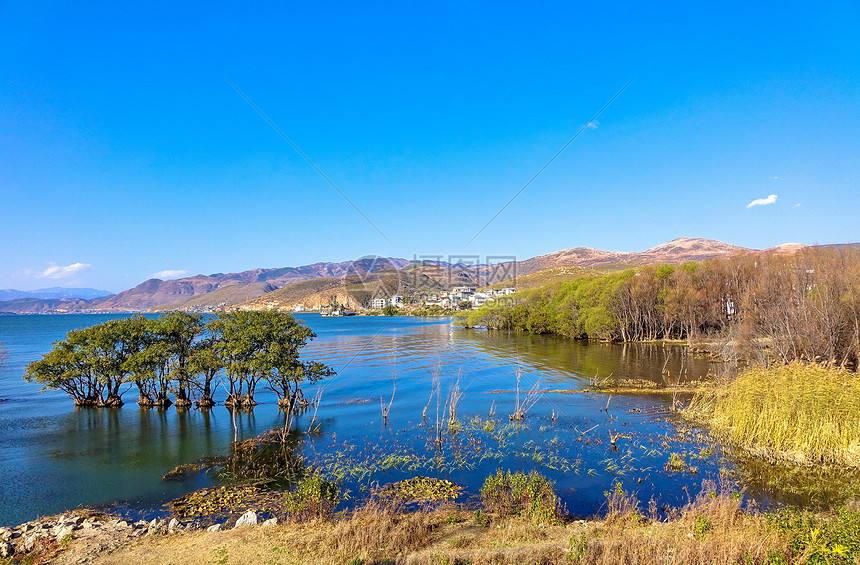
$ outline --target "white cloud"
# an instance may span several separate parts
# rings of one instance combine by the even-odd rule
[[[784,180],[781,177],[777,176],[772,176],[768,178],[771,180]]]
[[[587,127],[593,129],[597,129],[599,126],[599,121],[595,120],[593,121],[591,121],[586,124]]]
[[[63,279],[71,277],[91,267],[91,265],[78,262],[65,266],[58,265],[51,263],[49,267],[43,271],[34,275],[38,278]]]
[[[773,204],[777,201],[777,195],[771,194],[766,198],[762,198],[756,199],[749,203],[746,207],[749,208],[756,206],[761,206]]]
[[[164,270],[152,274],[150,278],[155,278],[164,280],[171,279],[181,278],[189,274],[189,271],[183,270]]]
[[[801,203],[797,203],[793,206],[796,208],[801,207]]]

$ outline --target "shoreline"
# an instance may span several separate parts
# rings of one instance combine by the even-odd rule
[[[847,564],[860,557],[860,545],[853,536],[860,522],[860,506],[824,513],[781,511],[768,515],[744,508],[739,495],[706,489],[687,504],[671,511],[666,519],[656,517],[631,494],[617,489],[607,495],[606,514],[583,519],[567,516],[557,525],[518,516],[492,514],[474,506],[447,504],[408,509],[398,505],[373,502],[329,518],[276,520],[263,520],[256,511],[244,513],[235,523],[207,526],[174,518],[132,523],[114,515],[82,509],[33,521],[11,528],[0,528],[0,559],[9,564],[44,563],[144,564],[153,562],[194,564],[259,562],[292,564],[393,563],[411,564],[468,563],[473,564],[637,562],[647,564],[665,563],[668,555],[675,562],[719,563],[732,562],[771,563],[806,562],[825,556]]]

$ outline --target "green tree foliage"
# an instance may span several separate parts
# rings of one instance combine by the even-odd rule
[[[169,394],[175,395],[177,407],[189,407],[196,394],[198,407],[214,406],[213,396],[216,378],[224,371],[229,385],[226,405],[245,408],[255,406],[254,394],[259,382],[264,381],[278,394],[279,405],[290,408],[306,404],[300,387],[303,382],[314,382],[334,374],[333,370],[321,363],[299,359],[300,350],[316,335],[291,315],[275,312],[238,312],[222,313],[207,324],[201,315],[173,312],[153,320],[137,315],[69,332],[64,340],[55,343],[51,351],[28,366],[25,379],[40,383],[47,389],[59,389],[70,395],[78,406],[122,406],[122,393],[134,385],[138,388],[138,405],[166,407],[173,403]]]
[[[290,314],[272,311],[251,312],[235,311],[220,314],[209,326],[220,335],[215,347],[224,360],[230,390],[226,404],[241,407],[250,407],[256,404],[254,396],[258,382],[267,380],[270,389],[278,395],[279,406],[291,408],[306,402],[301,395],[300,383],[307,381],[312,383],[334,374],[333,370],[321,363],[299,361],[299,350],[316,336],[307,326],[299,322]]]
[[[200,397],[196,401],[197,407],[206,408],[216,405],[213,396],[216,377],[225,366],[225,362],[220,352],[215,346],[218,340],[217,336],[210,333],[193,344],[189,362],[189,370],[192,375],[199,377],[191,381],[193,387]]]
[[[796,359],[856,367],[860,353],[860,249],[809,248],[793,254],[748,254],[674,266],[644,267],[619,273],[578,279],[523,291],[469,313],[463,325],[556,334],[577,338],[629,341],[712,338],[724,344],[724,354],[762,361],[789,362]]]
[[[191,405],[190,392],[192,385],[191,363],[195,352],[194,344],[205,331],[203,315],[174,311],[161,316],[158,320],[157,334],[165,349],[170,363],[170,373],[171,379],[176,385],[175,393],[177,406],[187,407]]]
[[[122,406],[123,385],[127,383],[135,370],[136,362],[144,343],[147,320],[140,315],[120,320],[113,320],[88,328],[69,332],[65,340],[56,342],[53,349],[40,360],[29,364],[25,377],[28,381],[42,383],[45,388],[63,390],[73,398],[78,406]]]

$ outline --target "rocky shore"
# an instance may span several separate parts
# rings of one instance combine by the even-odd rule
[[[122,517],[84,509],[65,514],[33,520],[14,527],[0,527],[0,559],[5,563],[42,563],[47,562],[68,564],[89,562],[97,555],[111,552],[137,538],[148,536],[162,536],[200,530],[214,532],[226,529],[226,522],[207,526],[196,520],[182,520],[175,517],[133,522]],[[231,527],[236,528],[252,526],[275,526],[278,522],[276,518],[260,520],[257,512],[250,510],[239,516]]]

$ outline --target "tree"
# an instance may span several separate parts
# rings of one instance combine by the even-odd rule
[[[193,385],[197,388],[200,396],[195,405],[201,408],[208,408],[216,405],[213,396],[213,385],[215,377],[225,366],[225,362],[216,346],[218,337],[211,334],[192,345],[191,355],[189,361],[189,369],[192,375],[201,375],[202,380],[192,380]]]
[[[265,378],[270,389],[278,395],[279,405],[286,408],[292,408],[302,401],[300,385],[304,381],[313,382],[334,374],[333,370],[320,363],[299,361],[300,350],[316,336],[309,328],[289,314],[273,311],[238,311],[222,313],[210,323],[210,328],[220,335],[215,347],[224,360],[227,378],[230,385],[229,396],[225,404],[232,407],[249,408],[255,406],[254,394],[258,383]]]
[[[146,320],[142,332],[141,346],[128,361],[130,375],[139,390],[138,405],[142,407],[156,407],[166,408],[173,404],[168,395],[170,387],[170,360],[171,354],[168,344],[161,334],[161,328],[159,320]]]
[[[92,366],[79,343],[69,340],[55,342],[52,350],[46,354],[39,360],[31,362],[28,366],[24,378],[29,382],[36,382],[43,385],[43,390],[61,390],[73,398],[76,406],[87,407],[102,405],[102,396],[105,385],[96,377]]]
[[[157,333],[169,359],[171,380],[175,383],[176,407],[189,407],[191,403],[189,392],[192,385],[193,374],[189,366],[194,350],[194,343],[201,335],[205,328],[202,315],[177,311],[173,311],[161,316],[158,320]]]
[[[144,344],[147,320],[141,316],[137,315],[125,319],[113,320],[84,329],[70,331],[64,341],[55,342],[53,349],[40,360],[32,362],[28,367],[24,378],[30,382],[39,382],[49,389],[60,389],[70,395],[78,406],[100,406],[117,407],[122,406],[122,385],[128,382],[130,376],[135,370],[135,360]]]

